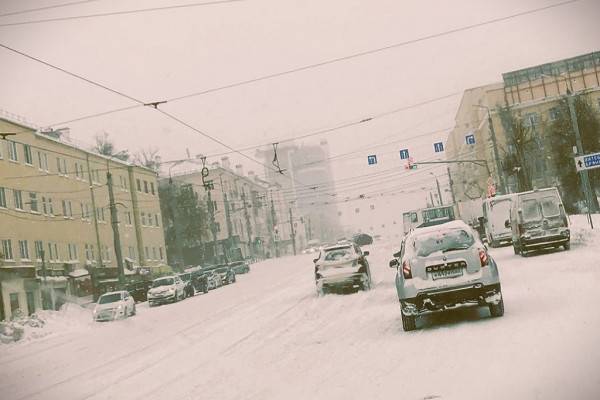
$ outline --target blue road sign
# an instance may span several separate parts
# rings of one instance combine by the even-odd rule
[[[444,150],[444,147],[443,142],[438,142],[434,143],[434,150],[436,153],[445,151]]]
[[[401,150],[400,151],[400,159],[404,160],[409,158],[409,153],[408,149],[403,149]]]
[[[368,158],[368,165],[372,165],[377,164],[377,156],[375,155],[369,155]]]
[[[586,155],[575,157],[576,168],[578,172],[579,171],[590,169],[600,168],[600,153],[594,153]]]
[[[466,144],[471,145],[475,144],[475,138],[474,134],[470,134],[465,136],[466,140]]]

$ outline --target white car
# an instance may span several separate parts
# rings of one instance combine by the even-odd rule
[[[175,275],[158,278],[153,281],[152,286],[149,290],[147,295],[149,306],[151,307],[157,304],[173,303],[185,298],[185,284],[178,275]]]
[[[95,321],[107,321],[129,317],[136,314],[135,302],[132,296],[126,291],[117,291],[113,292],[109,292],[101,295],[93,311],[93,317]]]

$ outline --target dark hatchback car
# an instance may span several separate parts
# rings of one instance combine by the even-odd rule
[[[207,274],[202,267],[190,267],[185,269],[184,273],[180,275],[182,280],[183,280],[187,283],[189,281],[191,287],[195,292],[195,293],[199,292],[208,293],[208,283]],[[190,289],[186,289],[189,291],[186,293],[190,293]],[[186,288],[188,286],[186,283]]]
[[[247,262],[243,261],[234,261],[229,264],[229,265],[233,270],[236,274],[244,274],[250,272],[250,267]]]
[[[136,303],[141,302],[147,301],[147,293],[152,284],[152,281],[139,281],[137,282],[131,282],[126,285],[126,289],[133,298]]]
[[[230,265],[217,265],[215,269],[214,268],[214,272],[220,275],[222,283],[224,284],[228,284],[235,283],[236,281],[236,274],[232,266]]]

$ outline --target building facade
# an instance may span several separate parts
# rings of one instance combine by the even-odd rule
[[[105,272],[117,267],[109,204],[108,175],[110,171],[117,213],[122,256],[130,274],[134,273],[135,267],[158,268],[166,262],[166,257],[158,194],[157,176],[154,171],[82,149],[72,143],[60,132],[41,133],[31,127],[0,118],[0,132],[17,133],[0,140],[0,301],[0,319],[9,319],[18,311],[30,313],[44,306],[58,308],[67,296],[80,297],[90,296],[99,284],[89,275],[108,276]],[[105,282],[106,288],[110,288],[111,282]]]
[[[486,163],[471,163],[451,164],[450,171],[453,183],[452,187],[458,202],[468,202],[488,195],[489,183],[493,183],[498,193],[519,191],[515,172],[506,169],[506,155],[516,152],[510,138],[512,133],[507,131],[506,120],[503,121],[501,109],[508,110],[517,121],[526,129],[535,149],[527,154],[526,164],[532,187],[560,186],[549,144],[549,127],[557,117],[557,105],[569,93],[585,96],[600,117],[600,52],[596,52],[503,74],[503,82],[465,90],[455,118],[455,127],[448,137],[446,152],[448,160],[459,160],[482,159]],[[495,138],[495,152],[492,128]],[[475,138],[469,142],[468,136]]]

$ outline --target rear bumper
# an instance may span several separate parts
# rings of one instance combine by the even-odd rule
[[[484,285],[480,283],[471,284],[471,285],[442,290],[421,292],[416,297],[410,298],[400,299],[402,310],[405,315],[417,315],[450,309],[464,306],[477,305],[497,304],[501,299],[501,287],[499,283],[488,285]]]
[[[317,278],[316,281],[317,287],[355,287],[359,286],[362,282],[364,274],[363,272],[357,272],[355,273],[341,274]]]
[[[152,304],[162,304],[171,303],[175,301],[176,297],[175,295],[169,295],[171,296],[157,297],[150,297],[148,298],[148,302]]]
[[[546,247],[551,246],[560,246],[566,244],[570,241],[570,236],[556,235],[551,236],[546,236],[537,238],[525,239],[521,238],[521,248],[525,250],[529,250],[533,249]]]

